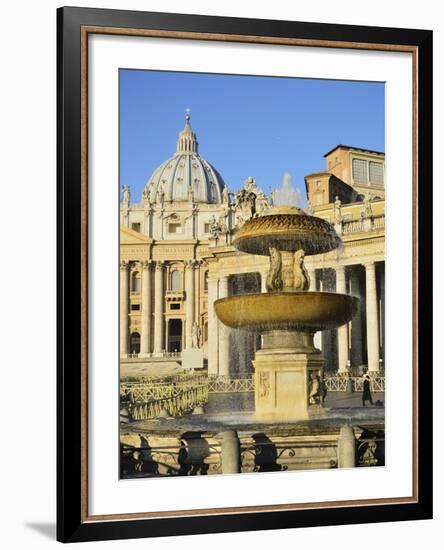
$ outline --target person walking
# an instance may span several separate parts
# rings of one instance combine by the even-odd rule
[[[362,400],[363,406],[364,408],[366,405],[366,401],[370,401],[370,405],[373,405],[372,394],[371,396],[370,378],[367,374],[364,379],[363,386]]]

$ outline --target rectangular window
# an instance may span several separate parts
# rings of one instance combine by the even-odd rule
[[[132,230],[139,232],[140,232],[141,226],[141,224],[139,223],[132,223],[131,226]]]
[[[131,304],[131,310],[134,311],[139,311],[140,309],[140,304]]]
[[[181,231],[181,224],[179,223],[170,223],[168,226],[168,232],[171,233],[180,233]]]
[[[174,303],[170,304],[170,310],[180,310],[180,304],[178,303]]]
[[[383,172],[383,163],[370,161],[369,164],[369,177],[370,183],[372,183],[376,184],[383,185],[384,181]]]
[[[210,223],[205,223],[204,226],[204,233],[210,233]]]
[[[367,161],[360,159],[352,159],[352,165],[353,181],[361,183],[367,183]]]

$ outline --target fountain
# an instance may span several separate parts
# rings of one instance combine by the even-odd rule
[[[341,242],[332,225],[320,218],[306,214],[302,209],[292,206],[277,206],[263,216],[250,219],[238,230],[233,245],[240,251],[251,254],[270,256],[270,266],[266,282],[267,292],[263,293],[231,296],[217,300],[214,305],[217,316],[227,327],[262,333],[262,348],[256,352],[253,364],[255,372],[255,418],[259,420],[282,421],[303,420],[322,417],[324,413],[323,402],[320,388],[323,377],[324,360],[321,351],[315,348],[313,341],[314,332],[336,328],[348,322],[357,310],[358,299],[349,295],[324,292],[309,291],[310,279],[304,264],[304,256],[326,253],[338,247]],[[284,189],[279,191],[284,197],[289,194],[291,183],[284,181]]]
[[[192,413],[158,411],[155,418],[135,419],[120,427],[122,477],[151,477],[157,475],[185,475],[294,470],[313,468],[349,467],[384,464],[384,409],[376,407],[365,411],[353,406],[324,408],[320,382],[323,378],[324,360],[322,354],[314,345],[314,333],[335,328],[349,322],[358,307],[358,299],[349,295],[310,291],[310,279],[304,264],[305,256],[322,254],[338,248],[341,242],[332,225],[324,220],[308,214],[297,207],[298,193],[291,187],[289,176],[284,179],[283,188],[274,192],[274,208],[263,215],[250,218],[238,229],[233,241],[237,250],[250,254],[269,256],[270,266],[266,282],[267,292],[232,296],[214,301],[215,311],[221,322],[229,327],[262,334],[262,343],[253,360],[255,375],[254,413],[250,406],[244,408],[231,393],[220,393],[206,411],[202,400]],[[205,393],[210,387],[198,380],[193,391]],[[136,410],[152,406],[148,400]]]

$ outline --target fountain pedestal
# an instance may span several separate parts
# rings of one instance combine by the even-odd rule
[[[321,388],[315,398],[310,399],[310,395],[323,378],[323,370],[324,362],[321,352],[313,347],[313,334],[291,331],[280,331],[276,330],[263,333],[262,349],[256,353],[253,363],[255,374],[255,418],[262,420],[275,420],[279,421],[300,420],[315,418],[322,416],[324,411],[319,393]]]

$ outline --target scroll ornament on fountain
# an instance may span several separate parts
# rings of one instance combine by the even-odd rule
[[[299,194],[292,186],[290,176],[285,174],[282,188],[273,192],[273,208],[265,215],[250,219],[238,230],[233,242],[235,248],[244,253],[269,256],[270,264],[266,282],[267,292],[232,296],[217,300],[214,304],[215,312],[222,323],[229,327],[262,334],[262,347],[256,352],[253,364],[255,375],[255,418],[262,420],[281,421],[306,420],[325,415],[322,387],[324,364],[325,360],[320,350],[315,348],[313,340],[315,332],[333,329],[347,323],[358,310],[359,298],[344,294],[310,291],[310,278],[304,263],[306,256],[328,253],[342,243],[333,226],[325,220],[308,214],[297,205]]]

